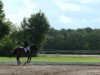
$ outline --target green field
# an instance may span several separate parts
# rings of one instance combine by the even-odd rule
[[[44,56],[34,57],[32,58],[32,62],[35,62],[33,61],[38,62],[100,62],[100,56],[98,55],[96,56]],[[16,58],[15,57],[11,58],[7,57],[0,57],[0,62],[5,62],[16,61]],[[20,61],[24,61],[28,58],[24,57],[20,59],[22,60]]]

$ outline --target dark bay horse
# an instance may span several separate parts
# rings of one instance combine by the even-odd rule
[[[19,48],[14,49],[13,54],[12,56],[16,56],[17,64],[20,65],[21,63],[20,58],[24,56],[27,57],[27,61],[23,64],[25,65],[26,63],[30,63],[31,61],[32,54],[34,57],[34,53],[35,55],[37,51],[37,46],[35,45],[31,45],[30,47],[30,51],[29,52],[25,52],[24,49],[19,47]]]

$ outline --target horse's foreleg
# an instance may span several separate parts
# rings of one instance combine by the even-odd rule
[[[26,63],[30,63],[31,61],[31,56],[29,52],[27,55],[27,57],[28,57],[26,62],[23,64],[26,65]]]
[[[28,63],[32,62],[31,61],[31,57],[29,57],[29,59]]]
[[[25,66],[27,62],[28,64],[28,58],[27,60],[24,64]]]
[[[23,64],[26,65],[26,63],[30,63],[31,61],[31,57],[28,57],[26,62]]]
[[[29,54],[28,57],[28,63],[32,62],[31,61],[31,54]]]

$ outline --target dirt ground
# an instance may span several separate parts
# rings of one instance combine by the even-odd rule
[[[29,64],[25,66],[21,65],[22,66],[18,66],[14,64],[0,64],[0,75],[100,75],[100,66],[88,66],[82,65],[84,66],[76,65],[35,65]]]

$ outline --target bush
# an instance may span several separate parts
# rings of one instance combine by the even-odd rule
[[[17,42],[13,41],[15,40],[10,39],[10,37],[7,37],[3,39],[0,41],[0,56],[9,56],[12,50],[17,46]]]

